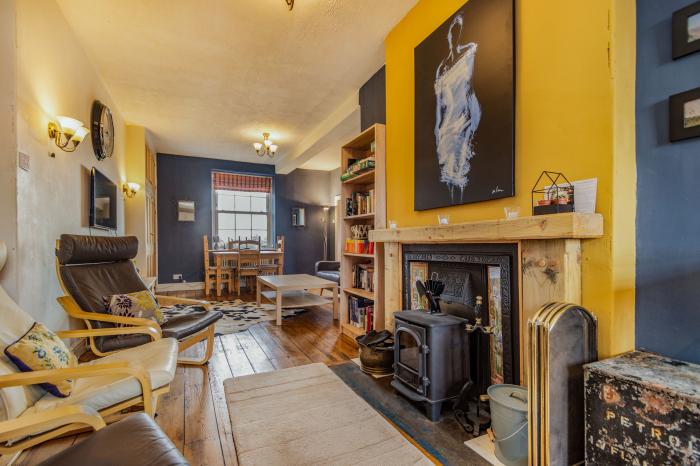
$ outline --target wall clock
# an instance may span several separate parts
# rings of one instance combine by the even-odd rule
[[[91,114],[91,124],[92,142],[93,148],[96,158],[100,161],[112,156],[114,145],[114,128],[112,115],[110,109],[98,100],[93,103]]]

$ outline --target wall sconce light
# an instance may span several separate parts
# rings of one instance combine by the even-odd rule
[[[123,185],[122,190],[126,197],[130,198],[134,198],[137,193],[140,189],[140,185],[136,183],[130,182],[128,182]]]
[[[74,152],[85,137],[89,133],[88,129],[84,127],[81,121],[69,117],[61,116],[56,116],[57,122],[49,121],[48,129],[49,137],[54,140],[57,147],[66,152]]]

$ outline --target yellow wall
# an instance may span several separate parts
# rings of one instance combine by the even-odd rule
[[[387,111],[387,217],[402,226],[435,225],[437,213],[450,213],[451,223],[503,217],[503,207],[519,205],[523,216],[530,213],[530,191],[541,170],[562,171],[571,179],[599,178],[597,211],[604,215],[606,235],[602,239],[585,241],[583,257],[583,305],[593,311],[599,319],[599,347],[603,357],[634,348],[634,176],[635,170],[634,151],[634,0],[599,0],[592,2],[537,0],[516,0],[516,197],[512,198],[420,212],[413,211],[414,107],[414,48],[462,5],[466,0],[421,0],[386,38]],[[613,230],[613,219],[620,222],[619,230]],[[626,201],[613,203],[613,197]]]
[[[126,181],[137,183],[142,187],[133,198],[124,199],[125,219],[125,234],[138,237],[139,243],[139,250],[135,262],[140,271],[147,271],[146,238],[146,212],[145,199],[146,177],[145,173],[146,163],[146,131],[144,127],[135,125],[126,125],[125,131]]]

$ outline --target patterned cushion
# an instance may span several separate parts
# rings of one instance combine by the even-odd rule
[[[5,349],[6,356],[23,372],[73,367],[77,367],[77,359],[58,336],[39,323],[35,323],[29,331],[20,339]],[[39,385],[54,396],[64,398],[70,395],[73,385],[73,380],[69,379],[52,384],[47,382]]]
[[[110,314],[117,316],[144,318],[153,320],[159,324],[163,324],[166,320],[164,315],[160,308],[156,299],[150,291],[145,290],[132,293],[114,295],[105,299],[107,310]],[[127,324],[120,324],[121,327]]]

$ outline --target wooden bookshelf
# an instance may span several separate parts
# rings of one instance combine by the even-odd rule
[[[375,215],[373,211],[372,213],[361,214],[357,215],[343,217],[346,221],[351,220],[349,221],[360,219],[370,218],[374,218]]]
[[[373,183],[375,175],[375,169],[370,171],[364,172],[352,178],[346,180],[341,183],[345,184],[358,184]]]
[[[340,247],[345,251],[346,240],[352,239],[351,227],[360,224],[371,225],[371,229],[386,229],[385,146],[385,125],[375,124],[360,134],[341,148],[341,170],[343,174],[353,162],[374,155],[375,167],[342,182],[342,195],[338,207],[341,211],[342,224],[340,230]],[[352,325],[350,319],[349,300],[353,297],[369,299],[374,301],[374,330],[384,330],[384,297],[383,282],[384,252],[382,244],[377,244],[373,254],[367,254],[344,252],[341,257],[341,280],[340,317],[342,334],[354,341],[355,337],[365,333],[365,329]],[[354,193],[363,193],[373,189],[372,211],[366,213],[351,215],[346,214],[346,199],[351,198]],[[374,264],[373,286],[374,292],[354,287],[352,282],[353,266],[359,264]],[[374,153],[371,152],[371,143],[374,142]]]
[[[370,299],[374,299],[374,294],[372,291],[368,291],[360,288],[345,288],[342,290],[346,293],[353,295]]]

